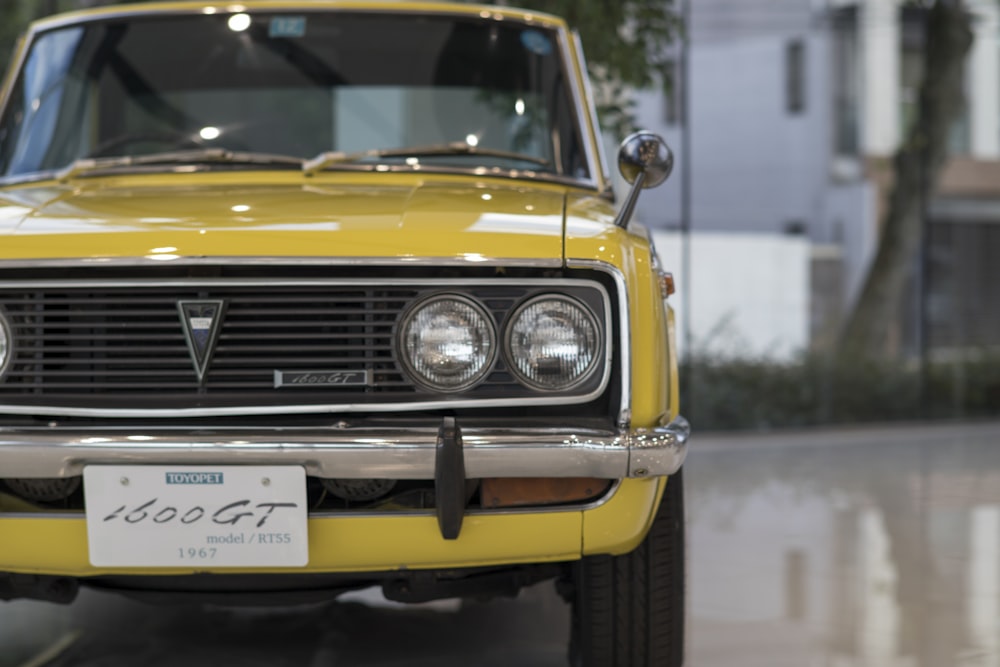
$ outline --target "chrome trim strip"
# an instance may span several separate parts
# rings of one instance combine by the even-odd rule
[[[599,271],[611,276],[614,281],[618,292],[619,324],[619,332],[631,332],[629,294],[623,273],[618,267],[599,260],[577,259],[567,259],[567,268],[583,269]],[[627,335],[618,339],[618,347],[620,351],[621,379],[621,399],[618,422],[619,428],[626,430],[631,426],[631,392],[632,388],[631,373],[631,337]]]
[[[398,412],[430,411],[480,407],[489,408],[571,405],[585,403],[598,398],[604,387],[584,395],[525,397],[521,398],[465,400],[455,399],[416,402],[378,403],[373,404],[353,403],[302,405],[252,405],[222,408],[186,408],[153,410],[135,409],[104,409],[74,408],[62,406],[33,406],[0,404],[0,413],[11,415],[60,417],[147,418],[168,418],[172,419],[214,417],[364,413],[382,414]]]
[[[127,280],[104,279],[90,280],[26,280],[0,281],[0,293],[9,289],[101,289],[162,287],[167,288],[177,288],[206,287],[210,288],[286,286],[290,287],[371,286],[381,287],[386,286],[402,289],[428,286],[433,287],[504,286],[527,287],[584,287],[598,290],[606,300],[607,293],[603,286],[596,281],[577,278],[532,279],[528,278],[423,278],[407,279],[404,284],[397,278],[293,278],[283,279],[279,277],[266,280],[258,278],[187,278],[160,280],[155,278]]]
[[[595,189],[603,189],[603,172],[595,156],[595,147],[592,139],[593,135],[586,131],[586,125],[590,114],[583,107],[583,94],[580,83],[580,77],[588,76],[586,72],[580,73],[576,71],[576,62],[573,58],[569,43],[571,37],[566,30],[560,29],[558,32],[560,49],[563,61],[563,66],[569,82],[575,116],[578,139],[583,145],[588,167],[589,180],[593,183]]]
[[[467,168],[441,165],[430,166],[390,165],[382,163],[365,163],[361,164],[339,164],[327,167],[317,174],[302,177],[314,181],[320,174],[341,172],[380,173],[442,174],[482,178],[504,178],[517,181],[536,182],[601,191],[598,182],[592,179],[577,178],[554,173],[480,166]],[[187,165],[122,166],[101,168],[74,175],[72,179],[96,178],[105,176],[178,174],[187,175],[198,173],[228,171],[219,167],[238,167],[242,169],[228,169],[233,173],[243,173],[247,171],[275,171],[288,173],[289,169],[276,169],[268,165],[260,165],[250,170],[246,164],[228,163],[214,163],[210,165],[198,165],[194,171]],[[58,180],[65,167],[4,177],[0,177],[0,188]]]
[[[0,353],[3,353],[0,357],[0,381],[2,381],[9,364],[15,353],[14,342],[12,330],[4,309],[0,305]]]
[[[610,190],[613,196],[612,179],[605,147],[603,141],[602,132],[596,110],[596,103],[593,92],[593,87],[589,75],[589,70],[582,44],[581,38],[577,30],[572,30],[572,35],[577,56],[582,71],[581,76],[583,83],[583,91],[589,112],[588,120],[591,128],[591,136],[596,144],[598,165],[602,190]]]
[[[607,388],[612,373],[612,358],[611,337],[607,334],[612,328],[610,299],[604,286],[593,280],[569,278],[553,279],[416,279],[408,282],[407,286],[447,287],[481,285],[525,286],[550,288],[567,287],[582,287],[597,290],[604,305],[604,371],[598,386],[587,394],[559,395],[546,394],[526,397],[495,399],[465,399],[455,396],[442,397],[438,400],[378,403],[345,403],[290,405],[250,405],[222,407],[148,409],[118,408],[82,408],[54,405],[0,404],[0,413],[11,415],[122,418],[182,418],[269,415],[294,415],[368,412],[373,413],[407,412],[482,407],[552,406],[582,404],[598,398]],[[36,289],[51,288],[64,289],[154,287],[181,288],[195,286],[203,287],[260,286],[332,286],[336,285],[399,286],[399,280],[382,278],[364,279],[294,279],[265,281],[257,279],[194,279],[162,280],[97,280],[83,281],[49,280],[0,282],[0,294],[7,289]]]
[[[121,257],[53,258],[25,259],[0,259],[0,269],[13,268],[72,268],[102,266],[114,267],[189,266],[219,265],[226,266],[281,266],[292,267],[309,266],[348,267],[360,266],[394,268],[411,267],[472,267],[561,268],[563,264],[561,258],[486,258],[479,254],[461,257],[386,257],[260,256],[225,256],[179,257],[175,259],[165,260],[160,257]]]
[[[287,9],[273,4],[269,6],[254,5],[253,0],[249,0],[248,4],[228,2],[178,2],[177,6],[165,8],[147,8],[137,4],[70,11],[35,20],[29,27],[31,36],[70,25],[100,22],[135,16],[190,15],[204,14],[207,8],[214,9],[217,14],[242,12],[283,13],[314,13],[329,12],[348,13],[395,12],[404,11],[414,14],[479,18],[483,10],[488,9],[494,16],[501,16],[506,20],[514,20],[527,25],[540,25],[553,30],[564,24],[561,18],[546,13],[500,7],[487,7],[472,5],[467,9],[447,6],[412,8],[401,2],[387,2],[365,6],[349,6],[333,1],[324,2],[313,0],[287,2]],[[242,8],[234,10],[234,4]]]
[[[683,417],[678,415],[672,422],[652,429],[639,429],[633,433],[630,442],[629,477],[642,477],[673,473],[680,469],[686,457],[687,447],[691,429],[689,422]],[[672,471],[667,473],[659,472],[666,470]]]
[[[359,428],[318,430],[284,433],[281,429],[167,434],[152,430],[145,433],[108,433],[103,435],[69,429],[0,429],[0,470],[5,478],[54,478],[80,475],[86,465],[142,464],[239,465],[302,465],[310,476],[339,478],[434,479],[438,429],[426,428]],[[685,457],[689,428],[682,417],[665,427],[630,434],[595,430],[523,429],[463,429],[466,473],[470,479],[489,477],[591,477],[613,479],[670,475],[679,469]]]
[[[580,178],[558,173],[521,169],[506,169],[499,167],[487,167],[482,165],[467,168],[444,165],[425,165],[413,166],[405,164],[388,164],[378,162],[372,163],[337,164],[326,167],[321,171],[304,177],[312,180],[324,172],[350,171],[354,172],[437,174],[472,176],[479,178],[505,178],[513,180],[531,182],[540,182],[571,187],[582,187],[593,190],[600,190],[598,182],[592,178]]]

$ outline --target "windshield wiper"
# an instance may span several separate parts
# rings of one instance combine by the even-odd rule
[[[56,179],[64,182],[76,176],[93,171],[163,164],[217,163],[247,165],[267,165],[286,164],[301,167],[304,161],[297,157],[275,154],[234,151],[218,148],[207,148],[161,152],[144,155],[135,155],[77,159],[72,164],[56,173]]]
[[[328,167],[341,164],[354,163],[369,158],[396,157],[413,157],[455,155],[466,155],[492,157],[529,162],[541,166],[547,166],[551,163],[543,158],[526,154],[476,146],[463,142],[453,142],[451,143],[418,147],[375,149],[353,152],[334,151],[321,153],[313,158],[304,162],[302,168],[304,174],[310,176]]]

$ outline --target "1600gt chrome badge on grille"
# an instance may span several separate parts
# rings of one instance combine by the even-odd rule
[[[370,373],[366,370],[326,370],[304,371],[292,371],[274,370],[274,388],[288,387],[345,386],[362,386],[370,384]]]
[[[225,302],[221,300],[209,300],[205,301],[178,301],[177,304],[189,351],[199,382],[203,380],[216,345],[224,310]]]

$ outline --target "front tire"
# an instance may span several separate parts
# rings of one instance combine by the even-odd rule
[[[680,667],[683,661],[684,615],[684,567],[685,553],[682,473],[678,471],[668,479],[661,504],[649,533],[635,550],[625,555],[587,557],[572,565],[573,590],[570,662],[575,667]]]

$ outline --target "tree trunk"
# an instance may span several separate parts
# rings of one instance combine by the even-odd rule
[[[964,106],[964,64],[972,43],[971,19],[959,1],[937,0],[928,12],[925,25],[926,39],[923,82],[920,89],[917,116],[894,160],[895,181],[891,193],[878,249],[858,301],[841,333],[838,346],[841,356],[878,358],[886,356],[889,327],[898,320],[907,279],[920,246],[922,231],[923,201],[930,196],[947,157],[950,128]]]

